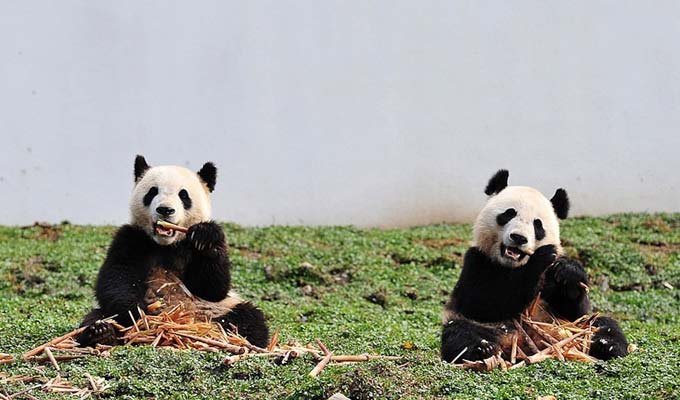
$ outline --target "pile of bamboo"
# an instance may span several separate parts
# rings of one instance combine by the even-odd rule
[[[524,366],[541,362],[548,359],[557,359],[561,361],[571,360],[592,363],[598,360],[588,354],[593,335],[597,332],[597,327],[593,326],[593,322],[598,318],[597,314],[585,315],[573,322],[557,318],[540,307],[538,296],[527,311],[521,315],[520,320],[514,320],[514,331],[510,348],[503,348],[499,353],[484,360],[474,362],[465,360],[464,354],[466,349],[452,361],[456,367],[481,371],[488,371],[498,368],[505,370],[520,368]],[[541,315],[541,320],[535,320],[532,316]],[[547,315],[549,322],[544,322]]]
[[[397,360],[401,357],[361,354],[363,355],[334,355],[317,339],[318,350],[311,344],[303,345],[292,340],[286,344],[279,344],[278,329],[273,335],[267,347],[263,348],[253,345],[245,338],[239,335],[237,328],[232,326],[230,330],[225,330],[221,324],[197,319],[194,313],[186,311],[179,305],[157,315],[148,315],[139,309],[140,318],[135,321],[132,326],[125,328],[116,326],[123,334],[123,341],[127,344],[146,344],[156,347],[168,347],[180,349],[193,349],[212,352],[225,351],[232,354],[225,358],[224,365],[231,365],[246,358],[257,357],[267,357],[274,358],[279,364],[286,364],[291,360],[305,354],[311,354],[319,362],[309,375],[315,378],[329,363],[338,364],[359,362],[377,359]]]
[[[310,344],[302,345],[294,340],[280,345],[278,330],[273,335],[268,346],[264,348],[253,345],[245,338],[239,335],[238,330],[232,326],[230,330],[225,330],[222,325],[211,321],[206,321],[196,317],[195,313],[185,310],[180,304],[155,315],[148,315],[138,308],[139,318],[131,318],[134,322],[130,327],[124,327],[112,320],[106,320],[119,331],[122,344],[141,345],[178,349],[192,349],[211,352],[225,351],[232,354],[225,358],[224,363],[228,366],[246,358],[257,357],[270,357],[280,364],[285,364],[297,357],[309,354],[319,362],[309,375],[316,376],[329,364],[343,364],[361,362],[377,359],[397,360],[401,357],[365,354],[357,355],[333,355],[318,339],[315,346]],[[24,354],[22,359],[29,361],[50,363],[59,371],[59,362],[91,355],[107,356],[111,347],[99,345],[95,348],[80,348],[73,338],[86,328],[80,328],[74,331],[46,343]]]

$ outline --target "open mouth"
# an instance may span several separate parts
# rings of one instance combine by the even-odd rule
[[[503,244],[501,244],[501,254],[505,257],[517,262],[521,260],[525,257],[526,253],[520,250],[519,248],[515,247],[507,246]]]
[[[155,234],[160,236],[169,237],[173,237],[176,233],[176,231],[172,229],[165,228],[161,226],[156,222],[154,222],[153,226]]]

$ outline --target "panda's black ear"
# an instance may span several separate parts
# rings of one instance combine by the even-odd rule
[[[507,185],[509,174],[508,170],[502,169],[497,171],[495,175],[490,179],[485,189],[485,194],[488,195],[496,194],[503,190]]]
[[[150,168],[145,159],[142,155],[137,155],[135,159],[134,166],[134,170],[135,182],[138,182],[146,171]]]
[[[559,188],[551,199],[551,203],[556,214],[560,219],[566,219],[568,215],[570,204],[569,199],[567,193],[563,188]]]
[[[217,170],[215,166],[212,162],[206,162],[198,172],[198,176],[205,182],[210,192],[213,192],[215,187],[217,174]]]

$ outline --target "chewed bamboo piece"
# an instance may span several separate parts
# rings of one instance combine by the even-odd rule
[[[54,339],[42,345],[27,352],[22,355],[22,359],[25,360],[44,352],[45,348],[50,347],[55,347],[61,343],[76,336],[84,331],[87,327],[81,327],[67,334],[60,337]]]
[[[2,397],[0,399],[7,398],[7,399],[24,398],[34,399],[30,392],[35,390],[39,390],[50,393],[65,395],[70,395],[82,399],[92,397],[92,395],[102,393],[110,387],[104,378],[92,376],[86,373],[84,376],[87,380],[88,386],[82,387],[75,386],[58,374],[55,378],[48,379],[43,376],[36,376],[22,375],[10,376],[0,373],[0,383],[21,382],[25,384],[30,383],[37,383],[23,389],[22,391]]]
[[[188,232],[188,228],[184,227],[164,221],[160,220],[156,222],[156,226],[157,225],[163,228],[178,231],[183,233],[187,233]]]
[[[318,376],[331,360],[332,354],[318,338],[316,341],[319,347],[323,351],[324,357],[314,368],[309,374],[310,377],[314,377]]]
[[[453,361],[453,365],[460,368],[482,371],[488,371],[499,368],[504,370],[520,368],[524,366],[541,362],[548,359],[556,359],[562,361],[569,361],[573,360],[590,363],[599,361],[588,354],[593,335],[597,332],[597,328],[593,324],[599,314],[585,315],[573,322],[560,319],[546,312],[540,305],[537,297],[520,319],[513,321],[515,330],[509,347],[486,359],[474,362],[465,360],[464,353]],[[548,322],[535,320],[531,317],[538,311],[538,315],[549,315]]]
[[[0,365],[5,364],[9,364],[15,362],[15,358],[10,354],[0,353]]]

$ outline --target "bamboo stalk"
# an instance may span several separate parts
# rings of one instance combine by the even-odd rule
[[[455,364],[458,359],[468,350],[468,347],[466,347],[450,362],[453,364]]]
[[[278,343],[279,334],[279,330],[278,327],[277,327],[268,345],[266,350],[271,352],[276,346]]]
[[[310,377],[314,377],[318,376],[330,361],[333,354],[329,352],[314,368],[309,374]]]
[[[362,354],[358,355],[335,355],[331,357],[331,361],[336,362],[357,362],[374,360],[381,359],[393,361],[401,359],[403,357],[395,356],[374,355],[366,354]]]
[[[188,228],[184,227],[164,221],[160,220],[156,222],[156,225],[160,226],[166,229],[169,229],[177,231],[184,233],[188,233]]]
[[[525,342],[529,347],[533,353],[535,353],[539,352],[539,350],[533,341],[529,336],[520,323],[515,319],[513,322],[518,332],[522,335]]]
[[[517,363],[516,362],[517,348],[519,347],[517,346],[518,340],[518,334],[516,331],[513,335],[511,352],[510,361],[513,364]]]
[[[511,367],[510,369],[518,368],[528,364],[532,364],[543,361],[548,358],[552,358],[549,354],[554,350],[554,346],[561,347],[569,343],[586,334],[588,332],[584,330],[585,331],[580,332],[558,342],[552,346],[546,348],[540,351],[533,355],[527,357],[527,359],[516,364]]]
[[[218,347],[222,348],[232,353],[237,354],[241,354],[245,352],[244,348],[226,343],[210,339],[188,334],[177,332],[174,334],[181,336],[194,340],[199,341]]]
[[[52,347],[61,342],[67,339],[69,339],[83,332],[87,327],[81,327],[73,331],[50,341],[27,352],[22,355],[22,359],[26,360],[30,357],[34,356],[43,352],[45,348],[49,346]]]
[[[530,318],[533,314],[534,315],[536,308],[537,307],[541,297],[541,293],[539,292],[534,299],[528,310],[528,315]]]
[[[0,365],[5,364],[9,364],[14,362],[15,360],[15,359],[12,355],[8,354],[0,353]]]
[[[325,355],[331,354],[330,353],[330,352],[322,342],[318,339],[316,339],[316,343],[317,343],[319,347]]]

